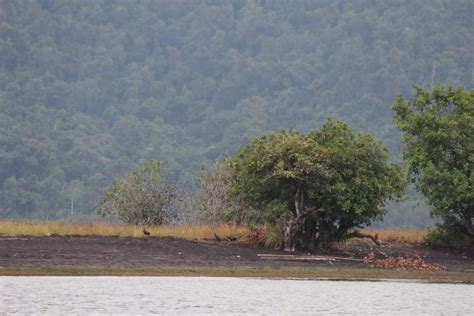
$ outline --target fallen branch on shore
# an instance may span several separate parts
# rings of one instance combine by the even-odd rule
[[[221,237],[214,232],[214,239],[217,241],[230,241],[230,242],[235,241],[239,238],[233,235],[229,235],[224,237]]]
[[[348,234],[347,236],[348,240],[350,238],[366,238],[370,239],[378,246],[379,246],[383,243],[379,240],[378,234],[372,235],[364,233],[361,232],[356,230]]]
[[[315,261],[325,261],[329,262],[336,261],[345,261],[360,262],[364,261],[361,259],[342,257],[319,256],[306,255],[288,255],[266,254],[259,254],[257,255],[260,259],[264,260],[287,261],[304,261],[308,262]]]

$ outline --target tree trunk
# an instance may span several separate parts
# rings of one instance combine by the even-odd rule
[[[283,240],[284,250],[293,252],[297,250],[302,250],[311,251],[315,249],[316,245],[316,224],[312,218],[306,214],[305,214],[291,218],[287,223],[284,228],[284,238]]]
[[[292,218],[285,224],[284,230],[283,243],[283,247],[285,251],[289,251],[293,252],[296,250],[295,241],[295,237],[297,229],[296,226],[296,219]]]
[[[473,219],[472,212],[473,214],[472,210],[468,210],[464,218],[464,227],[467,234],[471,239],[472,240],[474,240],[474,229],[472,219]]]
[[[316,224],[314,220],[311,216],[308,216],[308,211],[305,207],[304,202],[304,192],[303,188],[304,184],[301,180],[296,183],[296,192],[294,198],[295,211],[293,216],[286,224],[284,228],[283,248],[287,251],[304,250],[313,250],[316,245]]]

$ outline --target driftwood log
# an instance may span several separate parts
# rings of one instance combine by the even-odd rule
[[[340,261],[344,261],[363,262],[362,259],[343,257],[320,256],[304,255],[287,255],[267,254],[258,254],[257,256],[262,260],[286,261],[303,261],[307,262],[316,261],[323,261],[330,262],[339,260]]]

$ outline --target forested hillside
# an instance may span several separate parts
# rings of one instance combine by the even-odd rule
[[[2,0],[0,4],[0,218],[83,218],[89,216],[103,189],[116,177],[149,157],[166,161],[170,177],[187,182],[204,166],[236,150],[238,146],[267,131],[290,127],[305,131],[320,126],[326,117],[342,119],[359,131],[373,133],[391,149],[395,160],[400,157],[399,134],[393,123],[390,107],[397,94],[410,95],[413,84],[428,86],[446,83],[472,88],[474,34],[472,14],[473,2],[469,0],[394,1],[272,0],[251,1],[211,0],[206,1],[64,0]],[[395,206],[385,222],[390,225],[423,226],[429,221],[425,207],[406,202],[403,207]]]

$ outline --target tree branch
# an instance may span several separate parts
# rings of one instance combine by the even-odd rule
[[[350,233],[346,236],[348,239],[351,238],[368,238],[372,240],[376,245],[380,246],[382,243],[379,239],[377,234],[374,236],[367,234],[361,233],[361,232],[356,230]]]

